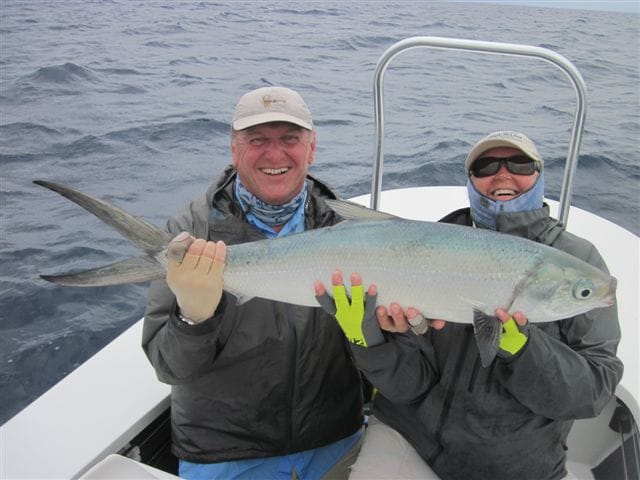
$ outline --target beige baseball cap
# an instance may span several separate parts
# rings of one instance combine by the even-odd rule
[[[232,124],[234,130],[242,130],[257,125],[272,122],[281,121],[295,124],[309,130],[314,129],[310,111],[301,96],[296,92],[288,88],[272,86],[257,89],[249,92],[242,96],[235,107]]]
[[[533,142],[528,137],[521,133],[510,131],[499,131],[490,134],[479,141],[472,149],[468,155],[465,162],[465,171],[468,173],[473,162],[481,156],[485,152],[494,148],[501,147],[512,147],[522,151],[525,155],[539,163],[541,171],[543,166],[543,161],[538,152]]]

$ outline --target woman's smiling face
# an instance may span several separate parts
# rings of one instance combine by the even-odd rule
[[[477,177],[472,174],[470,178],[478,192],[485,196],[498,201],[506,201],[515,198],[533,187],[539,175],[538,170],[531,175],[520,175],[509,172],[504,164],[501,164],[500,168],[496,174],[484,177]],[[508,158],[518,156],[522,156],[523,152],[515,148],[509,147],[498,147],[487,151],[482,154],[477,161],[482,158],[488,157],[501,158]]]

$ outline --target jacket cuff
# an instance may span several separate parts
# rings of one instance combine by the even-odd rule
[[[221,299],[212,317],[196,324],[190,324],[180,318],[179,309],[176,301],[171,309],[170,318],[170,323],[181,332],[192,335],[200,335],[213,332],[217,328],[220,323],[215,320],[223,314],[226,306],[226,293],[223,292]]]

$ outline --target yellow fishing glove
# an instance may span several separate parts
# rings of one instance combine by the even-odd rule
[[[370,347],[384,343],[384,337],[378,325],[375,313],[377,295],[367,295],[365,300],[364,286],[360,285],[351,287],[352,301],[347,297],[345,285],[333,285],[333,298],[326,292],[316,298],[321,307],[328,313],[336,318],[345,335],[350,343],[364,347]]]
[[[512,317],[509,321],[503,324],[503,332],[500,338],[499,345],[498,355],[503,358],[511,358],[521,351],[528,341],[528,324],[524,326],[518,325]]]

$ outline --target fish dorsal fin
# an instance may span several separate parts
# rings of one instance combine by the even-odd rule
[[[372,209],[356,203],[342,200],[326,199],[325,201],[329,207],[346,220],[359,219],[375,220],[392,219],[399,217]]]
[[[489,366],[495,357],[498,351],[500,335],[502,334],[502,324],[498,318],[490,316],[479,310],[473,309],[473,322],[476,340],[482,365],[485,368]]]

